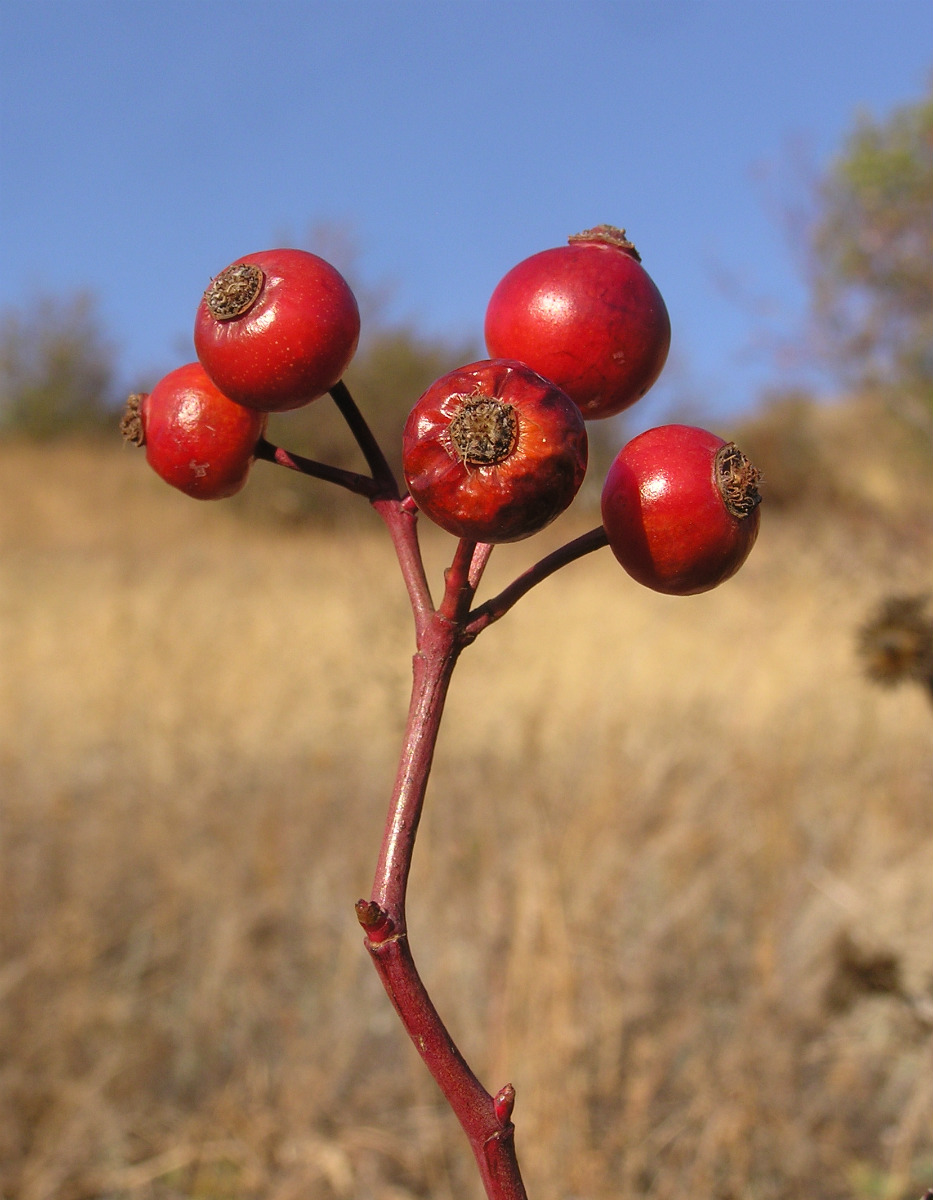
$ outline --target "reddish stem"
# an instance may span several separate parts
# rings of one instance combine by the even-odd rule
[[[383,498],[372,500],[372,506],[382,518],[390,533],[409,596],[415,623],[416,643],[419,647],[428,624],[435,611],[426,575],[417,532],[417,508],[402,501]]]
[[[539,561],[496,597],[471,613],[469,609],[493,547],[461,539],[445,576],[445,594],[436,611],[431,606],[414,524],[416,512],[408,500],[375,502],[392,535],[413,604],[419,646],[413,660],[413,687],[402,753],[370,900],[357,903],[357,915],[366,934],[367,946],[386,991],[410,1037],[468,1137],[489,1200],[528,1200],[515,1153],[512,1110],[516,1093],[509,1083],[493,1097],[478,1080],[451,1038],[420,977],[409,946],[405,904],[414,846],[449,684],[460,653],[482,629],[505,614],[531,588],[568,563],[607,544],[602,526],[588,532]]]
[[[405,737],[370,899],[357,902],[357,916],[366,935],[366,944],[387,993],[411,1039],[467,1135],[489,1200],[528,1200],[516,1158],[512,1117],[515,1094],[510,1083],[491,1096],[478,1080],[450,1036],[419,975],[409,945],[405,904],[414,848],[448,688],[460,653],[486,626],[502,616],[535,585],[566,564],[607,543],[602,527],[578,538],[538,562],[493,599],[471,612],[470,608],[493,546],[461,539],[445,576],[444,597],[434,609],[417,534],[417,509],[409,496],[402,497],[387,460],[342,381],[330,392],[364,455],[372,478],[301,458],[261,441],[256,455],[366,495],[385,523],[392,538],[413,611],[417,646],[413,661],[413,684]]]
[[[608,545],[608,540],[604,526],[599,526],[572,540],[537,562],[498,594],[471,612],[463,630],[468,637],[474,638],[486,627],[503,616],[526,594],[535,586],[563,567],[589,553]]]
[[[351,491],[371,498],[379,494],[381,484],[374,479],[364,475],[306,458],[277,446],[262,437],[257,443],[254,452],[256,458],[271,462],[311,477],[334,483]]]
[[[410,1037],[466,1133],[490,1200],[527,1200],[515,1153],[511,1115],[514,1092],[510,1084],[493,1097],[480,1083],[457,1048],[435,1008],[420,977],[409,947],[405,905],[412,855],[450,679],[462,648],[473,639],[465,634],[464,623],[475,590],[470,574],[478,579],[489,553],[479,554],[474,543],[461,540],[446,576],[445,596],[437,611],[416,610],[416,624],[420,625],[417,650],[413,660],[413,685],[405,738],[370,900],[357,903],[357,915],[366,934],[366,944],[381,980]],[[395,539],[406,510],[402,503],[381,510]],[[410,553],[403,548],[398,551],[403,573],[410,569]],[[420,586],[409,585],[409,593],[421,596]]]
[[[445,595],[436,609],[433,605],[417,533],[417,508],[410,496],[402,496],[387,460],[345,385],[341,381],[330,392],[370,467],[371,477],[303,458],[259,439],[256,456],[366,496],[387,525],[407,588],[415,623],[417,648],[413,661],[413,685],[405,737],[370,900],[360,900],[356,907],[368,949],[385,988],[410,1037],[468,1136],[489,1200],[528,1200],[515,1154],[512,1111],[516,1094],[510,1083],[492,1096],[477,1079],[451,1038],[420,977],[409,947],[405,905],[414,846],[449,684],[460,652],[488,625],[502,617],[530,589],[563,566],[608,543],[603,527],[595,528],[542,559],[492,599],[471,612],[470,607],[494,547],[461,539],[445,576]]]
[[[400,498],[399,488],[391,468],[379,444],[345,384],[341,379],[329,392],[347,424],[366,460],[374,479],[380,487],[380,494],[396,500]]]
[[[494,1097],[490,1096],[476,1078],[454,1043],[431,1001],[418,973],[409,947],[407,935],[395,934],[380,942],[368,937],[366,943],[383,984],[410,1037],[468,1137],[489,1200],[528,1200],[515,1153],[513,1124],[510,1117],[515,1090],[508,1084]]]
[[[435,613],[426,624],[419,648],[413,658],[413,683],[407,726],[386,828],[374,881],[372,899],[387,914],[397,932],[405,932],[405,897],[414,844],[450,679],[463,644],[456,625]]]
[[[451,565],[445,572],[445,594],[437,613],[447,621],[460,624],[469,610],[470,603],[475,592],[475,588],[471,583],[471,569],[477,546],[476,542],[465,539],[460,539]]]
[[[480,582],[493,549],[493,545],[488,543],[477,543],[470,566],[469,575],[469,582],[474,594]]]

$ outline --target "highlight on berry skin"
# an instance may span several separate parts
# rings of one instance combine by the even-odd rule
[[[521,360],[565,391],[579,407],[587,420],[608,418],[630,407],[646,394],[663,370],[670,344],[670,321],[663,297],[642,264],[640,255],[622,229],[602,224],[569,238],[566,245],[539,252],[512,267],[497,285],[489,301],[485,319],[485,340],[490,357]]]
[[[601,499],[603,522],[610,547],[619,563],[635,580],[656,591],[671,595],[692,595],[713,589],[733,576],[745,562],[757,538],[760,520],[759,472],[735,445],[701,428],[671,424],[646,431],[630,441],[619,453],[607,473]]]
[[[254,461],[257,444],[264,433],[267,417],[265,413],[239,405],[223,394],[209,378],[199,363],[190,363],[176,369],[161,379],[148,394],[140,393],[129,396],[121,423],[121,430],[125,440],[145,449],[147,462],[163,480],[192,498],[204,500],[225,499],[239,492],[245,484]]]

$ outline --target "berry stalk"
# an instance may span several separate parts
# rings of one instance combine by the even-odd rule
[[[465,628],[470,605],[489,554],[489,547],[462,539],[446,576],[445,596],[437,610],[425,610],[419,572],[408,583],[413,602],[419,644],[413,659],[413,686],[405,736],[370,899],[357,902],[357,916],[366,935],[366,945],[386,991],[412,1041],[467,1135],[489,1200],[527,1200],[515,1152],[511,1113],[515,1094],[510,1084],[493,1096],[480,1083],[455,1044],[433,1004],[416,967],[409,944],[405,904],[414,846],[448,689],[460,652],[474,637]],[[383,504],[378,506],[396,543],[403,574],[407,577],[414,567],[410,543],[398,539],[414,529],[399,522],[406,506]]]
[[[451,1037],[418,972],[409,943],[406,913],[406,898],[414,848],[449,685],[460,654],[485,627],[504,616],[523,595],[560,568],[608,543],[603,527],[589,531],[537,562],[496,596],[475,609],[471,607],[494,546],[490,543],[461,537],[445,576],[444,594],[435,608],[426,576],[417,529],[418,509],[411,496],[401,496],[386,458],[344,383],[331,388],[331,395],[365,457],[371,476],[350,472],[295,455],[260,438],[254,455],[365,496],[387,526],[408,592],[416,632],[412,691],[405,735],[370,898],[357,901],[356,911],[373,964],[406,1030],[468,1138],[489,1200],[527,1200],[515,1151],[512,1115],[515,1093],[510,1083],[493,1095],[479,1081]]]
[[[305,475],[338,485],[354,493],[371,497],[379,492],[379,484],[373,478],[301,456],[272,443],[262,436],[257,443],[254,452],[255,458],[274,463]]]

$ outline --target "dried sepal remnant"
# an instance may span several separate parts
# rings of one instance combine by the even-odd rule
[[[141,406],[145,397],[145,393],[134,393],[128,397],[120,423],[120,430],[124,439],[140,447],[145,444],[145,434],[141,411]]]
[[[450,422],[449,433],[453,444],[461,461],[466,464],[481,466],[496,464],[505,460],[515,447],[518,427],[514,407],[497,399],[479,394],[464,397],[463,405]]]
[[[615,246],[625,251],[637,261],[641,263],[641,258],[634,244],[627,238],[625,229],[606,224],[601,224],[568,237],[568,244],[584,242],[601,242],[605,244]]]
[[[221,321],[232,320],[248,311],[256,301],[262,289],[264,278],[262,270],[254,264],[240,263],[228,267],[217,276],[204,293],[205,302],[209,311],[214,318]]]
[[[728,442],[718,452],[716,458],[716,477],[726,507],[735,517],[742,519],[747,518],[762,501],[758,486],[761,480],[761,473],[733,442]]]
[[[858,632],[858,651],[868,678],[882,685],[893,686],[904,681],[913,681],[933,686],[933,620],[928,613],[929,597],[924,595],[914,596],[892,596],[883,600],[876,613]]]

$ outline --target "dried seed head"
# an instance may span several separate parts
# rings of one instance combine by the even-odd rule
[[[145,433],[140,409],[146,394],[142,393],[134,393],[128,397],[120,423],[120,430],[125,440],[140,447],[145,444]]]
[[[255,302],[261,292],[265,277],[261,269],[254,264],[242,263],[230,266],[220,273],[212,282],[204,294],[205,303],[209,311],[214,318],[221,321],[231,320],[248,311]]]
[[[846,930],[837,939],[833,949],[834,969],[824,992],[824,1002],[829,1011],[837,1013],[849,1010],[863,995],[902,995],[901,964],[897,954],[886,948],[872,949],[859,945]]]
[[[928,600],[926,596],[890,597],[883,601],[875,616],[859,630],[858,648],[866,675],[874,681],[892,687],[906,679],[928,684],[933,678],[933,623],[926,611]]]
[[[761,478],[761,473],[738,448],[734,443],[730,442],[722,446],[717,453],[715,463],[715,476],[721,494],[729,512],[739,519],[747,518],[762,501],[758,488]]]
[[[502,461],[510,455],[516,443],[518,427],[513,406],[497,399],[480,395],[461,397],[463,404],[450,422],[449,431],[452,442],[462,462],[478,466],[493,465]]]

